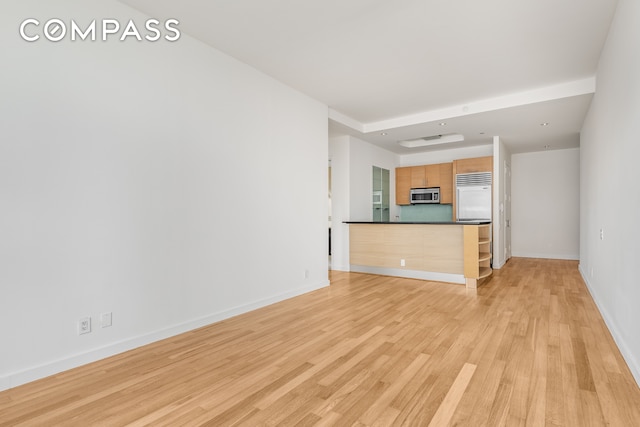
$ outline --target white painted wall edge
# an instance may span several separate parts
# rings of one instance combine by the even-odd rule
[[[260,308],[298,296],[319,289],[329,286],[329,280],[315,284],[297,288],[287,292],[205,316],[167,328],[98,348],[66,358],[54,361],[19,372],[11,373],[0,378],[0,391],[6,390],[74,368],[112,356],[202,327]]]
[[[502,268],[506,263],[506,261],[499,263],[492,263],[492,269],[497,270]]]
[[[330,267],[331,270],[338,271],[349,272],[350,270],[349,266],[339,265],[333,265],[333,263]]]
[[[390,268],[356,265],[351,265],[350,268],[352,272],[356,272],[388,276],[410,278],[431,281],[444,282],[458,284],[466,284],[463,274],[455,274],[423,271],[417,270],[410,270]]]
[[[618,331],[618,329],[608,313],[603,306],[599,304],[598,299],[594,296],[596,295],[588,279],[587,278],[588,276],[584,270],[582,264],[579,264],[579,271],[586,285],[588,290],[600,313],[603,318],[606,325],[629,368],[638,386],[640,387],[640,361],[636,360],[626,343]]]
[[[540,253],[518,252],[513,252],[511,257],[526,258],[532,258],[549,259],[570,260],[574,260],[579,261],[579,254],[567,254],[545,253]]]

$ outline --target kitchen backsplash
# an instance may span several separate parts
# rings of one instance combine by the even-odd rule
[[[400,221],[404,221],[408,222],[413,221],[444,221],[442,222],[452,221],[452,204],[424,204],[422,205],[418,205],[400,206]]]

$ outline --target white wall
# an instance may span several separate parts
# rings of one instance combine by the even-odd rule
[[[342,222],[350,220],[350,136],[343,136],[341,137],[333,138],[329,140],[329,154],[331,161],[332,185],[332,193],[331,210],[332,224],[331,247],[332,245],[331,266],[331,270],[349,271],[349,253],[348,226]]]
[[[640,298],[640,287],[638,283],[638,262],[640,258],[640,192],[638,185],[640,178],[638,137],[640,133],[640,47],[640,2],[633,0],[620,0],[605,47],[601,55],[597,75],[597,90],[581,132],[581,191],[580,270],[606,322],[637,381],[640,385],[640,311],[638,305]],[[599,237],[603,229],[603,240]]]
[[[580,205],[579,198],[580,186],[579,149],[567,149],[528,153],[512,154],[512,256],[560,259],[579,259],[579,243]]]
[[[41,2],[5,0],[0,20],[2,75],[0,82],[0,333],[0,390],[276,301],[327,285],[327,107],[183,34],[178,42],[97,41],[25,42],[18,35],[18,25],[26,18],[77,20],[83,22],[105,18],[146,20],[141,14],[115,1],[87,2],[80,0]],[[83,315],[93,318],[93,333],[78,337],[75,325]],[[101,329],[97,318],[103,312],[113,312],[113,327]]]
[[[371,221],[373,217],[372,206],[372,168],[375,166],[390,170],[390,220],[395,220],[395,216],[399,215],[397,206],[395,203],[395,169],[398,163],[397,155],[393,153],[351,136],[350,141],[350,205],[351,220],[360,220]]]
[[[333,270],[349,271],[349,226],[342,221],[372,221],[372,167],[376,166],[390,170],[390,218],[393,222],[399,213],[398,208],[395,204],[395,170],[398,160],[395,154],[349,135],[331,139],[329,145],[332,168],[332,257],[331,266]]]

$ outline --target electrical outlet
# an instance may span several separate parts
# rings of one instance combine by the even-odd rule
[[[400,262],[400,266],[402,267],[406,266],[406,264],[405,259],[401,259]]]
[[[110,312],[106,313],[101,314],[101,327],[104,328],[112,326],[112,313]]]
[[[83,317],[85,318],[81,318],[78,322],[78,333],[79,335],[86,334],[91,332],[91,318],[89,317]]]
[[[600,240],[603,240],[604,238],[604,234],[603,229],[600,229]]]
[[[310,274],[308,269],[305,269],[304,274],[304,278],[307,279],[309,278],[309,274]]]

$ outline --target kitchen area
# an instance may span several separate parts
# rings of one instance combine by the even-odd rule
[[[348,251],[348,266],[342,270],[463,284],[469,289],[475,289],[492,272],[493,232],[492,225],[494,156],[484,156],[461,158],[446,162],[407,166],[391,167],[387,171],[375,165],[368,171],[370,191],[369,196],[369,215],[351,215],[342,218],[341,223],[348,229],[346,247]],[[390,178],[391,184],[384,180],[387,173]]]

